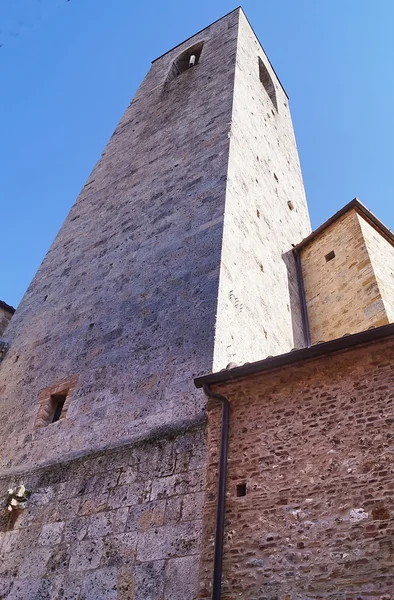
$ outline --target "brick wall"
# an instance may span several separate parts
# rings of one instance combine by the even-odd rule
[[[389,322],[374,268],[367,247],[363,231],[360,224],[364,219],[353,209],[343,215],[325,229],[301,251],[302,268],[312,344],[333,339],[367,329],[372,326],[380,326]],[[392,254],[392,247],[383,240],[387,256]],[[332,251],[336,254],[332,260],[326,261],[326,256]]]
[[[8,476],[0,478],[0,495],[5,502],[7,488],[23,483],[33,492],[27,506],[14,523],[4,509],[0,513],[0,598],[10,600],[54,599],[73,600],[190,600],[196,593],[205,470],[205,424],[185,432],[177,432],[128,447]]]
[[[305,600],[391,600],[394,596],[393,568],[394,564],[394,448],[393,339],[354,349],[213,388],[229,398],[231,405],[223,589],[223,600]],[[210,597],[220,422],[220,408],[213,404],[209,408],[209,467],[205,513],[204,548],[199,599]],[[237,498],[236,486],[246,482],[247,495]]]

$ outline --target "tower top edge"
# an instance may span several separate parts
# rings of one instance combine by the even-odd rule
[[[241,6],[238,7],[227,13],[221,17],[217,19],[205,27],[174,46],[153,60],[152,59],[152,64],[159,60],[171,52],[175,49],[179,47],[189,40],[205,31],[206,29],[226,18],[232,14],[238,11],[244,12]]]
[[[152,61],[152,65],[153,64],[177,48],[181,46],[186,42],[199,35],[207,29],[212,26],[236,12],[242,13],[244,16],[249,26],[261,47],[275,75],[277,80],[281,87],[287,98],[289,97],[280,79],[261,42],[245,12],[241,5],[211,23],[202,29],[187,38],[174,46],[161,55],[156,58]]]

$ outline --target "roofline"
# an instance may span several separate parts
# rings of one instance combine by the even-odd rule
[[[287,98],[290,99],[283,85],[264,48],[251,23],[241,5],[234,9],[218,19],[214,21],[201,30],[190,36],[161,55],[152,61],[152,64],[188,41],[204,32],[208,28],[237,11],[242,11],[251,29],[262,49],[279,83]]]
[[[14,314],[16,310],[13,306],[9,305],[3,301],[0,300],[0,308],[1,308],[7,311],[12,314]]]
[[[184,43],[200,34],[207,29],[218,22],[227,17],[231,14],[237,11],[242,10],[242,6],[238,6],[238,7],[227,13],[223,16],[208,25],[194,34],[190,36],[164,53],[152,61],[152,64],[177,48],[184,44]]]
[[[225,383],[272,370],[313,359],[316,359],[342,351],[350,349],[386,338],[394,336],[394,324],[390,324],[379,327],[312,346],[308,348],[304,348],[280,355],[252,363],[247,363],[242,366],[195,378],[194,383],[196,388],[201,388],[205,385],[217,385]]]
[[[276,71],[261,42],[245,12],[242,7],[239,7],[242,11],[251,29],[262,49],[280,85],[282,89],[285,94],[287,99],[289,99],[289,97]]]
[[[356,209],[373,227],[375,227],[388,242],[394,245],[394,233],[387,227],[363,204],[362,204],[358,198],[355,198],[347,204],[321,225],[308,236],[294,247],[297,251],[301,250],[317,237],[321,233],[344,214],[352,209]]]

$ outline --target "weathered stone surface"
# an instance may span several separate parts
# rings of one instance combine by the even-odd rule
[[[224,366],[232,360],[242,363],[292,349],[301,327],[293,265],[283,256],[309,232],[309,222],[287,98],[259,43],[241,10],[236,10],[155,61],[115,131],[44,260],[6,331],[11,346],[1,366],[0,443],[0,466],[33,465],[61,457],[139,439],[154,428],[197,416],[205,406],[204,398],[193,388],[192,377]],[[192,44],[204,41],[200,63],[169,82],[166,78],[174,60]],[[51,424],[46,406],[53,391],[62,387],[69,390],[60,421]],[[270,73],[278,101],[276,110],[259,77],[259,57]],[[177,457],[170,448],[168,456],[155,456],[156,469],[169,476],[173,474]],[[290,197],[295,205],[293,212],[287,207]]]
[[[353,207],[326,228],[301,250],[302,267],[311,337],[313,344],[387,324],[394,320],[393,298],[394,280],[392,274],[394,267],[394,247],[358,213]],[[332,251],[335,256],[330,261],[325,259]]]
[[[14,308],[1,301],[0,302],[0,337],[2,336],[6,329],[14,313]]]
[[[223,598],[250,600],[259,598],[334,600],[391,598],[394,593],[392,573],[394,558],[392,539],[394,528],[394,451],[393,411],[394,341],[390,338],[371,344],[215,387],[230,400],[230,421],[225,526]],[[210,598],[217,481],[218,451],[220,440],[221,409],[212,404],[209,413],[209,445],[208,480],[205,510],[205,528],[202,547],[203,560],[200,599]],[[236,487],[246,483],[246,495],[238,496]]]
[[[0,367],[0,482],[5,490],[22,482],[34,493],[25,512],[13,524],[12,536],[5,536],[0,565],[6,597],[33,598],[93,600],[176,600],[190,600],[197,593],[197,566],[202,528],[201,509],[206,477],[205,397],[193,387],[192,377],[234,361],[243,362],[292,349],[299,337],[301,324],[293,264],[286,253],[309,232],[309,222],[286,95],[240,8],[156,60],[121,120],[26,293],[6,332],[10,347]],[[193,44],[204,42],[199,63],[176,77],[168,77],[178,56]],[[59,422],[52,422],[53,394],[67,394]],[[276,94],[275,106],[259,76],[264,64]],[[1,533],[11,523],[0,521]],[[296,208],[289,210],[290,197]]]
[[[167,565],[166,578],[167,583],[164,595],[165,600],[184,600],[187,598],[193,598],[195,592],[194,583],[194,573],[198,572],[199,564],[198,556],[192,556],[190,557],[183,557],[169,560]]]
[[[116,450],[19,474],[7,479],[0,478],[0,489],[5,490],[21,480],[33,492],[28,505],[14,524],[9,520],[4,523],[4,531],[0,531],[0,589],[3,598],[63,600],[99,599],[104,598],[122,600],[165,599],[164,590],[173,585],[167,578],[173,575],[174,567],[167,569],[168,561],[176,557],[191,557],[197,562],[199,554],[199,542],[202,529],[200,507],[205,469],[189,469],[190,460],[172,463],[171,471],[177,463],[177,473],[169,476],[163,462],[154,463],[154,458],[160,453],[167,458],[174,455],[174,442],[172,437],[148,440],[143,444],[122,447]],[[176,437],[177,455],[197,454],[199,465],[205,452],[204,426],[184,432],[180,431]],[[197,590],[197,570],[189,575],[188,588]],[[156,493],[150,494],[152,490],[170,490],[171,495],[158,498]],[[123,505],[116,509],[110,504],[111,493],[117,506],[123,499]],[[135,496],[135,489],[144,491],[148,488],[149,493]],[[134,473],[129,484],[125,484],[129,479],[131,465]],[[45,487],[37,487],[43,482]]]

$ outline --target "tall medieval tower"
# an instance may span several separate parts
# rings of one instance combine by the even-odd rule
[[[303,346],[301,314],[291,248],[311,232],[287,95],[241,9],[237,9],[154,61],[146,77],[116,129],[26,293],[4,336],[10,347],[0,366],[0,464],[3,489],[23,483],[33,491],[30,508],[14,524],[2,523],[4,561],[2,598],[30,598],[31,589],[48,589],[45,597],[188,599],[195,595],[201,526],[200,507],[205,474],[205,416],[201,394],[193,390],[193,377],[225,367],[228,362],[245,363]]]

